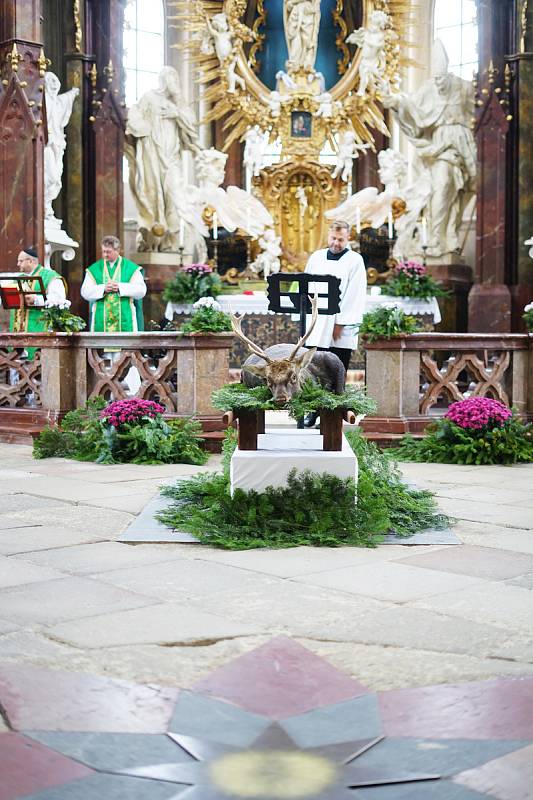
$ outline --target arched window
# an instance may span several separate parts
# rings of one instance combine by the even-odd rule
[[[442,41],[450,60],[449,67],[450,71],[467,80],[472,78],[473,72],[477,70],[478,62],[478,32],[476,6],[475,0],[435,0],[434,13],[434,38]]]
[[[157,87],[157,76],[164,64],[165,52],[165,42],[164,38],[165,18],[162,0],[128,0],[125,10],[124,39],[124,63],[126,79],[126,103],[129,108],[148,90]]]

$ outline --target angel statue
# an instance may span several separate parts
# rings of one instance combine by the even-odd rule
[[[361,59],[359,69],[360,82],[357,95],[363,98],[368,87],[375,90],[382,86],[389,87],[383,77],[386,64],[385,53],[387,36],[386,32],[390,20],[389,15],[382,11],[373,11],[370,15],[368,28],[363,27],[353,31],[347,38],[345,42],[355,44],[361,48]]]
[[[280,271],[281,267],[280,256],[282,252],[281,243],[281,237],[276,235],[272,228],[267,228],[257,242],[261,248],[261,251],[255,260],[251,265],[252,270],[258,274],[262,272],[265,279],[272,273],[276,273]]]
[[[404,155],[390,148],[379,152],[378,157],[379,168],[378,173],[381,181],[385,186],[385,192],[391,199],[393,206],[395,198],[404,202],[405,212],[395,219],[396,240],[393,250],[393,257],[402,260],[418,257],[422,254],[422,246],[420,226],[419,220],[428,202],[431,191],[431,177],[428,171],[423,169],[419,170],[413,182],[407,184],[407,160]]]
[[[287,69],[301,67],[313,69],[316,59],[320,18],[320,0],[283,0],[283,17],[288,56]]]
[[[353,159],[359,158],[359,151],[366,151],[370,146],[369,144],[360,144],[356,143],[356,137],[354,131],[350,130],[345,130],[340,135],[336,166],[331,177],[335,178],[340,175],[343,182],[350,182],[353,168]]]
[[[49,224],[52,220],[57,224],[51,202],[58,197],[62,187],[63,159],[66,146],[66,139],[64,130],[72,114],[73,104],[79,93],[79,89],[75,87],[61,94],[59,92],[61,85],[57,76],[51,72],[47,72],[45,78],[45,94],[48,129],[48,139],[44,152],[44,184],[45,206],[45,221]]]
[[[206,14],[205,18],[206,28],[200,51],[205,55],[215,52],[220,64],[224,68],[229,92],[235,94],[236,84],[245,90],[245,80],[235,72],[238,58],[233,34],[229,27],[228,20],[225,12],[220,12],[210,19]]]
[[[264,136],[257,124],[247,131],[244,137],[245,141],[243,160],[247,173],[251,176],[259,176],[262,164],[264,145]]]

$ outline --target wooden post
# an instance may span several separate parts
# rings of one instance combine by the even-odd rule
[[[238,449],[256,451],[257,449],[258,421],[258,412],[254,411],[246,411],[242,410],[237,413],[238,423]]]
[[[332,410],[320,409],[321,429],[323,433],[323,451],[342,451],[342,427],[344,412],[342,408]]]
[[[257,413],[257,434],[265,434],[265,411],[260,409]]]

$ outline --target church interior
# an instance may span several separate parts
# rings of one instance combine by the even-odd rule
[[[0,747],[0,800],[237,800],[241,798],[339,800],[524,800],[533,797],[533,195],[533,5],[527,0],[0,0]],[[290,495],[306,483],[308,493],[301,510]]]

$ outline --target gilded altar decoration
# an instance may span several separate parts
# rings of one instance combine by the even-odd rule
[[[282,159],[317,159],[327,141],[336,148],[336,138],[342,133],[353,137],[353,158],[364,145],[374,148],[374,130],[388,134],[379,100],[383,92],[397,89],[400,67],[407,62],[403,55],[409,45],[405,38],[412,0],[338,0],[330,21],[321,10],[320,0],[282,0],[282,21],[284,41],[280,39],[281,23],[269,29],[269,14],[280,14],[281,10],[265,5],[264,0],[249,4],[247,0],[171,0],[169,22],[186,31],[186,41],[179,45],[198,68],[203,100],[211,107],[202,122],[207,123],[223,118],[226,134],[225,149],[244,137],[249,128],[256,125],[274,141],[279,138],[282,145]],[[334,77],[325,69],[321,38],[324,25],[330,25],[338,58],[332,59],[337,65]],[[258,53],[266,53],[270,43],[269,63],[275,62],[275,79],[265,80],[258,68]],[[348,27],[356,19],[362,23],[355,31]],[[275,42],[268,42],[275,32],[278,38]],[[349,5],[349,15],[344,7]]]

